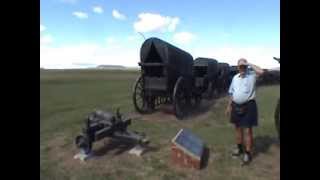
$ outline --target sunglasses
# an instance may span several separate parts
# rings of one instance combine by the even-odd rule
[[[246,69],[248,67],[245,65],[240,65],[239,68],[242,69]]]

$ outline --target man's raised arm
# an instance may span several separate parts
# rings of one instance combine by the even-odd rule
[[[248,62],[249,67],[250,65],[256,73],[258,75],[262,75],[264,72],[264,70],[257,66],[253,64],[249,63]]]

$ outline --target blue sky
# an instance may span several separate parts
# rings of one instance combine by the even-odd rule
[[[158,37],[175,45],[187,51],[195,58],[199,56],[215,58],[220,61],[234,64],[241,56],[258,65],[268,68],[280,66],[271,57],[280,55],[280,0],[200,0],[196,1],[140,0],[40,0],[40,66],[47,68],[78,68],[82,65],[117,64],[128,66],[136,66],[139,59],[139,51],[144,39],[137,32],[141,32],[147,37]]]

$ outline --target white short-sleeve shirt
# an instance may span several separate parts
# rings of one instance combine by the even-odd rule
[[[240,73],[236,74],[233,78],[229,88],[229,95],[231,95],[234,102],[238,104],[242,104],[251,100],[255,98],[256,80],[256,75],[255,71],[251,70],[248,69],[243,77],[240,76]]]

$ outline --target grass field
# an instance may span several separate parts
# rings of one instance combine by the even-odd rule
[[[153,180],[168,179],[217,179],[222,180],[237,179],[241,180],[266,179],[280,179],[280,147],[277,137],[273,116],[277,100],[280,95],[280,85],[259,87],[257,91],[257,102],[259,110],[259,127],[254,129],[255,139],[255,154],[251,165],[246,167],[240,167],[240,160],[231,158],[230,151],[234,143],[234,133],[233,128],[224,114],[227,98],[222,98],[212,101],[204,101],[195,113],[188,119],[181,121],[177,120],[173,115],[160,111],[147,115],[140,115],[135,112],[132,103],[132,86],[139,73],[135,71],[87,70],[69,70],[65,71],[40,70],[40,179],[55,179],[59,180],[70,179],[116,179],[131,180],[149,179]],[[74,139],[81,131],[85,117],[95,109],[114,110],[119,107],[123,113],[133,118],[133,123],[129,129],[145,132],[151,140],[150,150],[141,157],[130,155],[126,152],[130,147],[106,140],[94,144],[94,151],[97,157],[83,163],[72,158],[77,152],[74,143]],[[181,128],[188,128],[204,140],[210,151],[207,166],[200,171],[180,168],[172,164],[170,160],[170,141]]]

